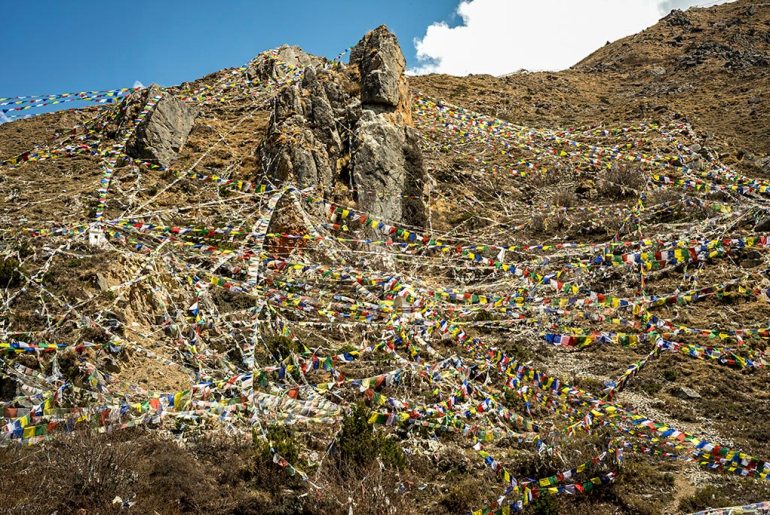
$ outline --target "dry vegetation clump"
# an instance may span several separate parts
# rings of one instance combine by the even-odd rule
[[[208,513],[222,505],[223,494],[204,464],[197,462],[190,453],[180,448],[172,441],[163,439],[156,434],[133,430],[110,434],[97,434],[83,433],[59,438],[39,448],[6,449],[2,455],[4,475],[15,488],[2,490],[2,504],[9,513],[32,513],[75,512],[80,509],[96,513],[114,512],[125,506],[144,512],[183,513]]]
[[[618,165],[613,165],[610,170],[602,171],[597,181],[597,190],[600,196],[604,198],[608,198],[617,200],[632,197],[637,197],[644,188],[647,183],[647,173],[638,168],[630,166]]]
[[[143,513],[197,513],[238,514],[338,513],[347,512],[351,494],[355,492],[354,509],[375,512],[396,513],[405,506],[398,491],[401,480],[398,471],[405,463],[403,453],[379,435],[372,435],[370,426],[360,423],[360,418],[350,417],[340,442],[340,456],[326,464],[316,479],[323,487],[317,491],[298,476],[291,476],[273,461],[273,455],[266,443],[253,444],[225,436],[203,436],[180,444],[153,431],[138,429],[102,434],[80,433],[60,438],[35,448],[0,448],[0,466],[8,483],[15,487],[0,490],[0,503],[8,513],[73,513],[81,509],[91,513],[111,513],[125,510]],[[293,463],[300,464],[299,443],[291,430],[275,426],[267,430],[275,451]]]

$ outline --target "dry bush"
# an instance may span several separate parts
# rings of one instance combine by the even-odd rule
[[[589,237],[606,236],[610,234],[614,234],[618,229],[621,221],[614,217],[597,216],[593,213],[586,211],[577,211],[571,214],[569,230],[565,236],[568,239],[576,239],[580,237]]]
[[[454,481],[447,487],[447,491],[439,501],[439,505],[445,513],[466,513],[479,508],[486,502],[485,495],[487,493],[486,480],[475,478],[468,478],[460,481]]]
[[[680,500],[678,508],[682,512],[689,513],[694,512],[708,508],[717,508],[729,505],[730,502],[723,492],[714,487],[709,485],[699,489],[693,494]]]
[[[675,485],[674,475],[676,464],[662,462],[657,465],[631,458],[626,460],[626,462],[617,480],[610,488],[608,494],[614,497],[617,504],[626,508],[629,512],[652,515],[662,513],[673,497]]]
[[[121,501],[134,513],[294,513],[307,511],[302,498],[306,485],[297,477],[291,478],[279,467],[272,463],[272,455],[247,443],[223,437],[210,437],[186,443],[185,448],[152,432],[137,429],[105,434],[81,432],[61,436],[50,442],[33,447],[0,449],[0,469],[7,484],[13,484],[15,488],[0,488],[0,504],[7,513],[74,513],[81,509],[91,513],[112,513],[121,511]]]
[[[560,207],[564,207],[568,208],[572,207],[577,204],[577,198],[576,194],[572,191],[563,189],[559,189],[554,195],[552,200],[553,204]]]
[[[563,166],[559,166],[545,171],[537,170],[528,175],[529,180],[528,182],[533,186],[540,188],[559,184],[574,177],[575,173]]]
[[[16,486],[13,492],[1,489],[8,498],[1,503],[10,513],[25,513],[29,510],[40,513],[62,512],[71,514],[81,508],[91,511],[114,511],[112,501],[117,497],[126,500],[134,498],[139,475],[134,466],[136,462],[130,445],[108,435],[93,435],[88,433],[68,435],[34,450],[26,449],[11,451],[4,456],[4,477]]]
[[[325,467],[320,477],[320,489],[311,491],[312,502],[304,509],[304,513],[323,514],[348,514],[351,507],[353,513],[394,514],[410,513],[414,506],[407,496],[407,484],[396,469],[384,466],[375,461],[364,467],[357,467],[355,476],[348,471],[332,465]]]
[[[597,190],[601,196],[616,199],[628,198],[637,196],[639,192],[643,190],[647,182],[647,176],[642,170],[636,167],[614,165],[610,170],[606,171],[597,184]]]
[[[546,224],[546,216],[542,214],[538,213],[531,216],[529,223],[529,229],[531,233],[536,234],[541,234],[545,233],[547,227]]]

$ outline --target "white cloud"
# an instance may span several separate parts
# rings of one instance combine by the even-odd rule
[[[419,64],[411,73],[444,73],[458,75],[473,73],[503,74],[521,69],[536,70],[559,70],[569,67],[606,43],[640,31],[655,23],[673,8],[685,8],[698,5],[711,5],[731,0],[478,0],[465,0],[458,5],[457,12],[464,22],[456,27],[450,27],[445,23],[435,23],[429,26],[424,37],[415,41]]]

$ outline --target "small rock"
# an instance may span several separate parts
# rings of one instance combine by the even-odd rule
[[[696,391],[691,388],[684,386],[674,386],[668,391],[671,395],[680,399],[687,400],[698,399],[702,396]]]
[[[97,272],[96,275],[96,279],[97,285],[101,291],[108,291],[111,287],[110,283],[105,275],[101,273]]]
[[[766,232],[770,231],[770,215],[759,219],[753,228],[757,232]]]
[[[755,166],[756,166],[761,169],[764,173],[766,173],[770,174],[770,156],[764,158],[758,159],[755,162]]]

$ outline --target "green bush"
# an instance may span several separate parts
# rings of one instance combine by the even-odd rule
[[[301,469],[305,468],[300,457],[300,446],[293,431],[282,425],[272,425],[265,430],[270,443],[266,442],[256,428],[253,433],[254,445],[252,451],[247,453],[249,464],[244,471],[244,475],[250,485],[255,488],[275,491],[285,488],[301,488],[304,482],[298,474],[291,475],[288,468],[284,469],[273,462],[273,454],[271,446],[279,456],[283,458],[292,466]]]
[[[293,465],[297,463],[299,459],[299,446],[292,431],[281,425],[269,426],[266,432],[268,437],[272,444],[275,451]],[[262,440],[259,446],[260,450],[260,455],[268,460],[272,460],[272,456],[269,445]]]
[[[368,421],[371,412],[363,404],[355,404],[349,414],[343,417],[341,430],[336,443],[338,463],[343,474],[357,467],[365,467],[371,464],[378,456],[387,465],[401,469],[406,465],[406,458],[398,443],[375,431]]]
[[[554,496],[547,494],[541,494],[539,498],[532,504],[532,512],[536,515],[554,515],[560,513],[558,502]]]
[[[703,488],[698,489],[694,494],[688,497],[681,499],[679,503],[679,510],[686,513],[690,513],[710,508],[717,508],[725,506],[730,503],[723,493],[716,488],[710,485]]]
[[[6,258],[0,265],[0,288],[11,288],[19,286],[22,281],[22,275],[20,265],[18,260],[14,258]]]

